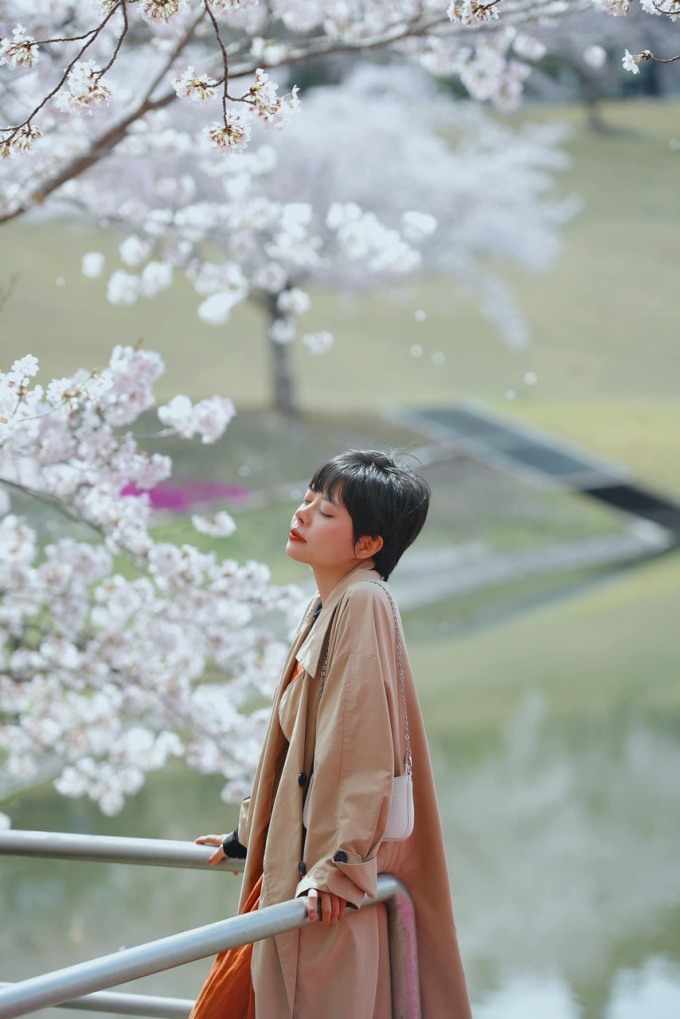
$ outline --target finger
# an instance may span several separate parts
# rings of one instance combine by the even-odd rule
[[[307,914],[310,921],[315,922],[318,918],[318,893],[316,889],[310,889],[307,898]]]
[[[198,836],[194,841],[197,844],[201,845],[205,844],[212,845],[220,845],[227,836],[225,835],[220,836],[213,834]]]
[[[221,845],[210,856],[206,862],[210,865],[214,865],[219,863],[223,860],[227,858],[225,853]]]
[[[332,910],[332,897],[328,895],[322,895],[320,900],[321,904],[321,911],[322,921],[324,925],[329,926],[331,922]]]
[[[338,921],[342,920],[345,914],[347,903],[345,899],[340,899],[339,902],[338,917]]]

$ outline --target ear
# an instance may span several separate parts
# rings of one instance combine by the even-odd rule
[[[355,557],[362,559],[366,559],[371,558],[379,552],[383,546],[383,540],[381,536],[376,536],[364,535],[355,543]]]

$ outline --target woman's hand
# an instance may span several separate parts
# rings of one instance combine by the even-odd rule
[[[210,834],[197,837],[194,841],[196,844],[213,846],[217,847],[207,861],[208,865],[215,865],[220,863],[227,858],[222,845],[225,839],[228,838],[229,833],[221,835]]]
[[[196,844],[213,846],[217,847],[214,853],[208,858],[207,863],[212,866],[219,863],[223,860],[227,858],[222,845],[223,841],[228,837],[228,833],[221,835],[210,834],[199,836],[194,840]]]
[[[313,922],[320,918],[324,925],[329,926],[338,922],[343,918],[347,904],[346,900],[335,894],[311,888],[307,896],[307,910],[308,918]]]

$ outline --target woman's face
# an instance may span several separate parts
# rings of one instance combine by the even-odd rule
[[[367,557],[361,554],[361,541],[355,543],[353,525],[349,512],[336,498],[308,489],[301,504],[294,513],[285,552],[291,559],[307,564],[314,569],[341,573],[347,572]]]

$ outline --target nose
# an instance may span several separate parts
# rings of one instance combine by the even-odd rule
[[[309,509],[309,506],[303,502],[299,506],[294,512],[294,520],[298,520],[304,523],[307,517],[307,513]]]

